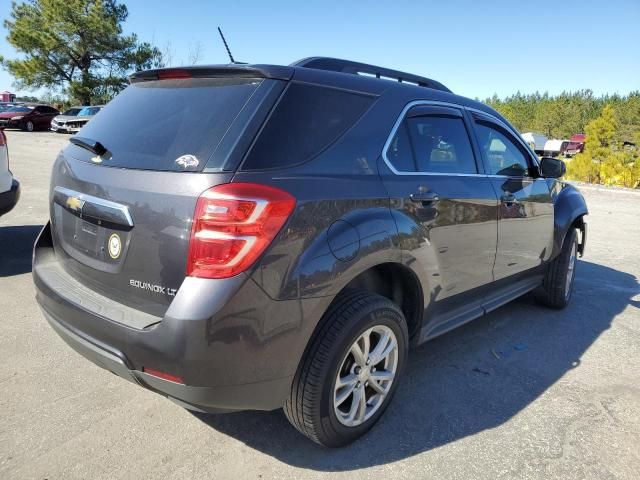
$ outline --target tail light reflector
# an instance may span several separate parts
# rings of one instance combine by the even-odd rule
[[[295,206],[296,199],[288,193],[273,187],[248,183],[233,183],[213,187],[202,194],[197,202],[192,229],[187,266],[187,275],[206,278],[226,278],[239,274],[251,266],[270,244],[288,219]]]
[[[143,367],[142,371],[154,377],[185,385],[183,378],[179,376],[149,368]]]

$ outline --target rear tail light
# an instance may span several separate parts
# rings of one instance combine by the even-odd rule
[[[187,266],[187,275],[206,278],[226,278],[239,274],[251,266],[270,244],[288,219],[295,206],[296,199],[288,193],[273,187],[247,183],[235,183],[217,186],[205,191],[198,200],[194,217],[189,249],[189,256]]]
[[[1,128],[0,131],[0,146],[5,146],[6,144],[6,137],[3,130]]]

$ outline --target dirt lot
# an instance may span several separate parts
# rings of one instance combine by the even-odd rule
[[[46,324],[35,303],[30,268],[30,246],[48,216],[47,194],[51,165],[66,136],[43,132],[33,134],[7,131],[12,169],[23,186],[23,197],[15,210],[0,220],[0,479],[226,478],[406,478],[465,479],[491,478],[638,479],[640,462],[640,193],[583,187],[591,211],[587,256],[578,264],[576,289],[571,306],[560,313],[539,307],[528,296],[411,352],[408,369],[392,406],[375,429],[362,440],[342,450],[326,450],[312,444],[290,427],[281,411],[240,413],[224,416],[193,415],[161,397],[134,386],[93,365],[72,351]]]

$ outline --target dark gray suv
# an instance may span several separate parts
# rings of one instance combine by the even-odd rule
[[[485,105],[453,94],[444,85],[427,78],[355,62],[315,57],[288,66],[230,65],[144,71],[131,76],[131,85],[101,111],[60,153],[53,168],[50,196],[50,219],[35,244],[33,272],[39,303],[49,323],[66,342],[97,365],[193,410],[212,412],[282,409],[297,430],[326,447],[344,445],[365,433],[382,416],[399,384],[409,349],[533,290],[543,304],[562,309],[571,297],[577,256],[585,249],[587,206],[578,190],[560,181],[565,165],[557,159],[538,159],[506,119]]]

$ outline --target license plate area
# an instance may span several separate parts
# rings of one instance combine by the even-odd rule
[[[79,248],[87,251],[87,253],[94,253],[97,257],[99,254],[99,248],[97,243],[98,233],[98,227],[81,219],[76,222],[76,232],[75,236]]]
[[[56,204],[54,208],[55,220],[53,224],[54,235],[57,239],[59,244],[67,254],[82,263],[98,270],[113,273],[117,273],[122,267],[130,239],[131,231],[125,232],[87,221],[81,217],[73,214]]]

